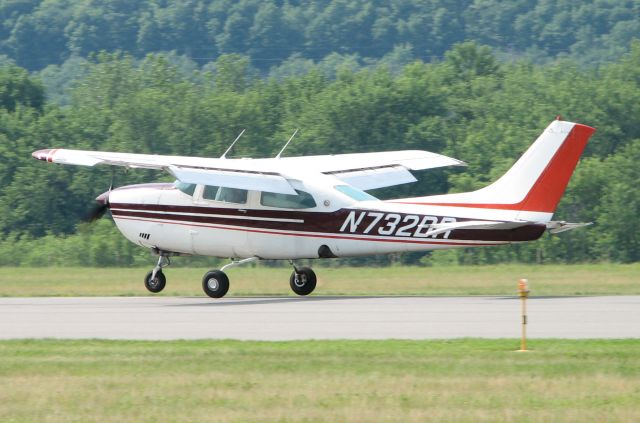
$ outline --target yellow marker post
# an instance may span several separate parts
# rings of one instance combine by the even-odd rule
[[[518,288],[519,294],[521,301],[522,324],[521,347],[519,351],[524,352],[528,351],[526,344],[526,328],[527,322],[526,301],[529,294],[528,279],[520,279],[518,284]]]

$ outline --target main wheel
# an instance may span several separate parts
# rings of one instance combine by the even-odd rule
[[[159,293],[165,288],[166,284],[166,277],[160,269],[156,274],[154,279],[151,279],[153,272],[154,271],[150,271],[145,277],[144,283],[147,290],[153,293]]]
[[[219,270],[213,270],[208,272],[204,275],[202,284],[203,290],[209,297],[216,298],[220,298],[224,296],[228,291],[229,287],[229,280],[226,274]]]
[[[307,267],[298,267],[298,272],[294,271],[291,275],[290,280],[290,285],[292,290],[297,294],[303,296],[307,295],[313,292],[316,286],[316,276],[314,272],[311,268]]]

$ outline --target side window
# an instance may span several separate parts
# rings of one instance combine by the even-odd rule
[[[219,201],[232,203],[245,204],[247,201],[247,190],[232,188],[224,187],[220,187],[216,196],[216,200]]]
[[[217,186],[211,186],[205,185],[203,190],[203,194],[202,195],[203,199],[211,200],[215,200],[219,187]]]
[[[316,207],[316,203],[311,194],[296,189],[297,195],[293,195],[277,193],[263,192],[261,194],[260,204],[264,206],[281,208],[300,209],[311,208]]]
[[[203,199],[230,203],[243,204],[247,203],[247,196],[248,192],[247,190],[225,187],[211,186],[205,185],[203,192]]]

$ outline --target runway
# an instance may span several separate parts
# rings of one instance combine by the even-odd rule
[[[183,339],[295,340],[312,339],[447,339],[465,337],[496,338],[516,338],[520,336],[520,300],[515,297],[335,297],[321,296],[299,297],[248,297],[214,300],[203,297],[160,297],[0,298],[0,339],[37,338],[168,340]],[[609,296],[605,297],[566,297],[532,298],[528,301],[528,333],[530,338],[640,338],[640,296]]]

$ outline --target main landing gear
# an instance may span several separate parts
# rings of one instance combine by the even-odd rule
[[[240,260],[235,260],[224,266],[219,270],[211,270],[206,273],[202,280],[202,287],[205,294],[212,298],[221,298],[229,291],[229,279],[225,272],[226,269],[250,262],[258,260],[258,257],[251,257]],[[291,260],[290,262],[294,269],[290,277],[290,287],[297,295],[304,296],[311,294],[315,289],[317,280],[315,272],[310,267],[296,267]],[[144,282],[146,289],[153,293],[159,293],[166,287],[166,278],[162,271],[163,268],[171,264],[169,254],[160,254],[156,267],[145,276]]]
[[[234,260],[230,263],[224,266],[219,270],[211,270],[204,275],[202,282],[202,287],[205,294],[212,298],[221,298],[228,292],[229,286],[229,278],[224,271],[229,268],[258,260],[258,257],[251,257],[241,260]]]
[[[229,287],[229,279],[227,275],[221,270],[211,270],[204,275],[202,283],[202,287],[205,294],[212,298],[220,298],[224,296],[228,291]]]
[[[294,269],[290,277],[290,286],[293,291],[297,294],[301,296],[306,296],[313,292],[316,286],[316,277],[315,273],[311,268],[307,267],[301,267],[299,268],[292,264]]]
[[[211,270],[204,275],[202,283],[202,287],[205,294],[213,298],[221,298],[226,294],[229,288],[229,279],[224,271],[229,268],[237,266],[246,263],[258,260],[257,256],[245,259],[234,261],[224,266],[219,270]],[[308,267],[297,267],[290,261],[294,269],[290,278],[290,285],[292,290],[297,294],[303,296],[309,295],[315,289],[317,280],[314,271]]]

